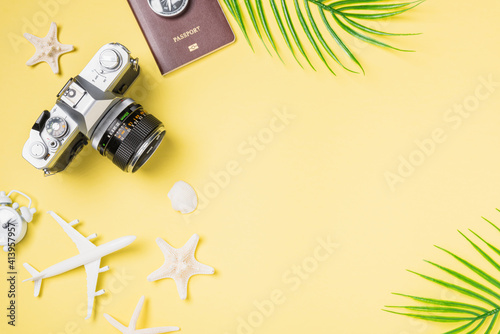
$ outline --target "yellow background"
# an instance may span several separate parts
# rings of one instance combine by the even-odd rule
[[[83,267],[43,282],[41,298],[33,298],[33,283],[18,283],[17,327],[6,326],[7,286],[2,273],[0,288],[0,333],[117,333],[102,316],[105,311],[127,325],[140,295],[148,297],[138,327],[179,326],[183,333],[236,334],[241,320],[256,317],[257,304],[281,290],[285,300],[255,326],[240,333],[366,333],[407,334],[443,332],[451,327],[414,321],[380,311],[386,304],[403,304],[407,301],[389,294],[394,291],[452,299],[458,297],[408,273],[405,269],[437,274],[422,258],[454,267],[454,261],[431,245],[440,244],[471,260],[478,258],[456,230],[474,229],[499,245],[500,236],[480,218],[482,214],[500,224],[500,215],[496,210],[500,185],[500,90],[498,85],[460,124],[444,120],[455,104],[473,103],[476,88],[485,93],[480,77],[500,81],[498,1],[429,1],[397,19],[382,22],[377,28],[398,32],[423,32],[418,36],[392,38],[392,44],[417,50],[414,54],[391,51],[347,39],[367,71],[366,76],[347,73],[334,64],[338,77],[332,76],[314,55],[305,38],[301,37],[318,71],[300,68],[280,43],[285,65],[268,54],[252,33],[256,53],[249,48],[235,23],[230,19],[238,39],[235,44],[162,78],[126,1],[65,0],[45,11],[39,1],[3,1],[0,17],[0,90],[2,98],[0,132],[0,189],[18,189],[34,197],[38,212],[24,240],[18,245],[17,264],[20,280],[30,277],[20,264],[27,261],[40,271],[77,253],[76,247],[45,211],[54,210],[67,220],[81,219],[77,229],[85,235],[98,232],[97,245],[131,233],[139,237],[131,246],[102,260],[102,265],[109,265],[112,270],[99,276],[98,289],[109,289],[107,294],[96,298],[97,306],[91,321],[85,321],[81,310],[86,304],[86,277]],[[109,42],[123,42],[140,61],[142,73],[129,95],[164,122],[168,134],[156,154],[137,174],[127,175],[87,146],[67,171],[47,179],[20,156],[31,126],[42,110],[53,107],[56,94],[71,76],[77,75],[101,46]],[[196,258],[216,269],[216,275],[192,277],[186,302],[179,299],[172,279],[150,283],[145,278],[163,263],[163,257],[154,240],[159,237],[180,248],[194,232],[201,236]],[[76,51],[60,57],[61,74],[55,76],[45,62],[32,68],[25,65],[35,49],[20,37],[30,22],[37,36],[46,36],[51,21],[58,22],[60,42],[75,45]],[[416,141],[429,139],[437,128],[442,130],[446,139],[392,191],[385,178],[386,172],[396,173],[402,157],[418,156]],[[189,181],[206,198],[195,214],[185,217],[172,210],[166,193],[177,180]],[[251,137],[269,135],[268,127],[277,110],[286,110],[295,117],[253,157],[241,151],[250,146]],[[321,240],[330,237],[339,247],[315,268],[312,257]],[[233,160],[240,168],[228,181],[215,187],[214,175],[221,174]],[[306,265],[312,272],[297,286],[291,282],[293,265]],[[0,272],[7,271],[7,257],[1,254]]]

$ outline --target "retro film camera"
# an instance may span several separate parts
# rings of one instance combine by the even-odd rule
[[[165,134],[164,126],[157,118],[143,110],[142,106],[131,99],[122,97],[138,76],[140,71],[137,58],[132,58],[128,49],[119,43],[110,43],[102,47],[78,76],[69,80],[58,94],[56,104],[50,111],[44,110],[31,129],[29,138],[23,147],[22,156],[35,167],[43,170],[46,177],[64,170],[73,159],[90,140],[92,147],[102,155],[108,157],[117,166],[125,172],[135,172],[150,158],[161,142]]]

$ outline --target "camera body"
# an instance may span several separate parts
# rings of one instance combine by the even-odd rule
[[[140,74],[140,69],[137,58],[132,58],[128,49],[119,43],[108,43],[100,49],[78,76],[69,80],[58,94],[55,106],[50,111],[44,110],[31,129],[29,137],[23,148],[22,156],[37,169],[42,169],[47,176],[63,171],[73,159],[90,140],[93,146],[100,154],[108,157],[121,169],[128,172],[134,172],[144,164],[154,152],[163,138],[165,132],[162,123],[152,115],[148,114],[134,100],[122,97]]]

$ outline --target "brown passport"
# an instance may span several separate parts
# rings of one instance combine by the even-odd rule
[[[174,17],[164,17],[157,14],[150,7],[147,0],[127,0],[147,41],[158,66],[163,75],[190,63],[215,51],[231,43],[235,40],[234,34],[220,5],[217,0],[189,0],[187,7],[182,13]]]

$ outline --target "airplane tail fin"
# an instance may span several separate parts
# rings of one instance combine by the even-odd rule
[[[34,295],[36,298],[39,294],[41,286],[42,280],[42,278],[39,278],[39,272],[30,265],[28,263],[24,263],[23,265],[32,276],[32,277],[23,281],[34,281]]]

